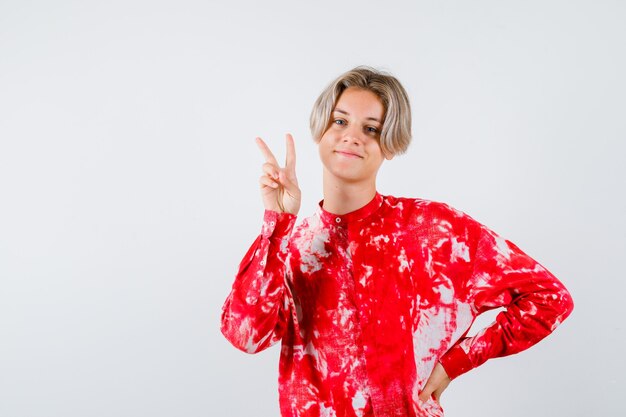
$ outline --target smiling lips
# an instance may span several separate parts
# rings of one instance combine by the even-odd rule
[[[341,151],[339,150],[335,152],[343,156],[350,158],[362,158],[362,156],[358,155],[358,154],[347,151]]]

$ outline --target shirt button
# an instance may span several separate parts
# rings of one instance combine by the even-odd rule
[[[275,222],[273,221],[272,221],[269,223],[271,227],[274,227],[275,226]]]
[[[265,264],[265,260],[262,260],[259,262],[261,266],[264,266]]]
[[[335,219],[336,223],[340,223],[341,222],[341,218],[338,217]]]

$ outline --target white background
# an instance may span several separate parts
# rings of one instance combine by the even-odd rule
[[[378,186],[380,193],[446,201],[511,240],[558,276],[570,290],[577,306],[569,319],[548,338],[520,355],[491,361],[454,381],[441,399],[447,416],[624,416],[624,292],[626,109],[626,5],[619,0],[559,1],[262,1],[82,1],[0,0],[0,415],[4,417],[161,416],[278,416],[278,345],[253,357],[235,350],[219,333],[220,313],[240,260],[260,230],[263,209],[257,185],[263,159],[253,141],[258,134],[284,159],[284,132],[296,137],[299,181],[304,194],[301,217],[311,215],[321,196],[321,167],[308,128],[309,112],[318,94],[337,75],[361,63],[392,71],[406,86],[413,105],[414,141],[408,153],[382,165]]]

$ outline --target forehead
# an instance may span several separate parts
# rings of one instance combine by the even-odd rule
[[[374,92],[354,87],[350,87],[344,90],[335,104],[335,112],[340,110],[354,116],[365,118],[374,118],[382,120],[384,113],[384,108],[382,100]]]

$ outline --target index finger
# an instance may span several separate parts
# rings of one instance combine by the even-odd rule
[[[271,151],[265,142],[259,137],[256,137],[256,142],[259,148],[263,154],[267,162],[274,164],[278,166],[276,159]]]
[[[295,173],[296,156],[294,140],[291,134],[287,133],[286,136],[286,164],[285,166],[288,171]]]

